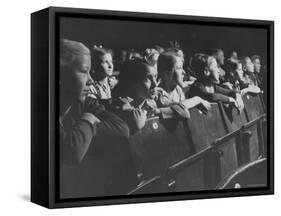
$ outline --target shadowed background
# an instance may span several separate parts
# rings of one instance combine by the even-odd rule
[[[88,46],[97,45],[102,45],[108,48],[112,48],[117,56],[122,49],[128,49],[133,48],[140,51],[148,47],[155,45],[159,45],[165,47],[169,46],[168,41],[170,40],[179,42],[186,55],[189,56],[196,52],[210,53],[214,48],[220,48],[224,50],[226,57],[229,57],[231,51],[237,51],[240,57],[245,55],[252,56],[254,53],[260,55],[264,64],[266,64],[267,38],[267,30],[262,28],[238,27],[196,24],[171,23],[140,21],[135,21],[83,18],[76,18],[64,17],[60,19],[60,32],[61,38],[66,38],[82,42]]]

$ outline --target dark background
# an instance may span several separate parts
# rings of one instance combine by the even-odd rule
[[[60,32],[61,38],[66,38],[82,42],[89,47],[96,45],[102,45],[107,48],[112,48],[117,56],[121,49],[126,49],[133,48],[141,51],[154,45],[159,45],[165,47],[169,47],[168,40],[177,40],[180,44],[186,55],[189,56],[197,52],[209,53],[216,48],[220,48],[224,50],[226,56],[228,57],[231,51],[237,51],[239,56],[252,56],[254,53],[260,55],[264,64],[266,64],[267,38],[267,30],[262,28],[221,26],[215,25],[199,25],[192,23],[181,24],[173,23],[162,23],[142,21],[108,20],[109,19],[77,18],[64,17],[60,19]]]

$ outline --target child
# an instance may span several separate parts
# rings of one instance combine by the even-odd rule
[[[159,107],[157,105],[161,92],[161,88],[157,88],[157,83],[155,71],[152,66],[141,60],[131,60],[126,63],[123,70],[120,75],[120,81],[117,88],[118,92],[114,93],[119,96],[119,100],[120,104],[118,105],[119,113],[127,123],[129,126],[131,134],[144,127],[147,117],[154,115],[158,115],[164,119],[180,116],[184,118],[188,118],[189,114],[188,109],[184,105],[180,103],[176,103],[166,104],[165,106]]]
[[[185,93],[188,92],[188,91],[190,87],[194,82],[197,79],[190,74],[192,73],[184,73],[184,79],[180,80],[179,81],[178,85],[183,89]],[[177,57],[181,60],[183,65],[184,65],[185,61],[185,57],[183,51],[183,50],[178,47],[171,47],[167,49],[165,53],[168,54],[173,55]],[[187,71],[190,72],[192,71]]]
[[[180,85],[183,81],[185,73],[183,67],[183,63],[182,59],[174,54],[170,53],[165,54],[161,54],[158,61],[158,65],[160,82],[160,86],[164,90],[162,90],[158,100],[159,101],[158,106],[162,107],[177,103],[182,105],[189,109],[200,104],[206,112],[211,105],[206,101],[197,96],[187,99],[186,100],[185,95]]]
[[[130,131],[130,135],[137,134],[145,125],[148,118],[152,116],[158,115],[161,120],[175,118],[173,117],[189,118],[189,112],[185,105],[181,103],[170,103],[160,107],[158,107],[158,102],[160,90],[157,86],[156,74],[154,68],[143,60],[136,59],[127,62],[124,66],[120,74],[120,80],[116,90],[113,95],[118,95],[118,99],[116,105],[116,113],[128,124]],[[138,168],[138,176],[141,183],[145,177],[146,178],[151,175],[146,172],[144,167],[149,166],[142,158],[137,151],[135,151],[136,159],[135,163]]]
[[[244,73],[244,79],[245,83],[247,83],[249,85],[257,86],[258,84],[257,79],[254,73],[254,65],[251,60],[250,57],[246,56],[247,57],[243,57],[241,61],[242,65],[242,69]]]
[[[92,69],[90,74],[94,81],[93,85],[90,86],[90,88],[91,92],[89,96],[95,99],[103,100],[110,99],[111,99],[111,90],[108,82],[108,78],[113,75],[113,67],[112,52],[109,50],[104,48],[98,47],[95,46],[92,51]]]
[[[224,83],[225,81],[225,77],[226,73],[224,69],[223,69],[225,57],[224,58],[224,53],[222,49],[215,49],[212,54],[212,55],[215,59],[217,61],[217,65],[219,72],[219,78],[221,83]]]
[[[92,139],[95,135],[96,129],[96,124],[100,121],[93,112],[83,112],[82,110],[85,103],[85,99],[89,92],[89,86],[91,83],[91,79],[89,73],[91,66],[90,52],[88,48],[81,43],[74,41],[63,39],[61,42],[60,69],[61,78],[60,81],[60,122],[62,138],[61,142],[61,159],[68,163],[81,162],[89,147]],[[103,107],[96,105],[97,111],[103,110]],[[74,123],[70,123],[72,118]]]
[[[261,73],[261,63],[260,56],[256,55],[254,55],[251,59],[252,62],[254,66],[254,73],[257,80],[257,83],[259,87],[263,87],[264,85],[263,81],[264,79],[264,74]]]
[[[81,43],[74,41],[63,39],[60,45],[60,112],[59,120],[60,131],[60,152],[60,196],[66,198],[80,197],[118,195],[125,194],[137,184],[136,179],[136,170],[131,161],[132,157],[128,140],[129,132],[127,125],[118,117],[114,114],[109,112],[101,105],[97,101],[86,97],[89,93],[89,87],[92,82],[89,74],[91,67],[91,58],[89,49]]]
[[[244,105],[241,96],[238,91],[232,90],[227,89],[219,86],[220,80],[219,70],[216,59],[212,56],[210,56],[203,54],[195,54],[192,59],[191,64],[193,70],[196,74],[198,79],[192,86],[190,90],[190,96],[198,96],[210,102],[217,102],[219,101],[232,104],[236,107],[241,111],[244,107]]]
[[[226,79],[231,85],[231,89],[238,91],[240,91],[242,96],[243,95],[249,93],[249,92],[254,93],[260,93],[260,91],[259,87],[250,85],[249,84],[245,82],[245,80],[243,76],[242,64],[241,62],[237,60],[236,62],[227,60],[229,61],[226,62],[226,69],[227,67],[226,74]]]

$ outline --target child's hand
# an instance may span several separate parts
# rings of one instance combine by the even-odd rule
[[[145,110],[141,110],[140,115],[141,113],[141,118],[145,119],[146,121],[147,117],[147,113],[149,113]]]
[[[260,88],[257,86],[251,85],[247,88],[249,88],[249,92],[258,94],[259,93],[261,92]]]
[[[133,109],[133,108],[130,103],[124,103],[122,106],[122,110],[124,111]]]
[[[201,99],[201,103],[205,109],[209,110],[211,108],[211,104],[207,101],[203,99]]]
[[[236,97],[236,99],[239,111],[241,112],[244,108],[244,103],[242,99],[242,96],[239,94],[237,94]]]
[[[207,115],[205,114],[207,114],[209,109],[211,108],[211,104],[207,101],[200,98],[200,102],[198,106],[198,109],[203,112],[203,114]]]

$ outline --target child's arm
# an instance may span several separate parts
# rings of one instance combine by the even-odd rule
[[[128,126],[130,130],[130,134],[132,134],[141,129],[145,126],[145,123],[147,119],[147,111],[141,108],[137,108],[133,107],[130,103],[132,100],[131,98],[131,100],[127,98],[119,98],[119,102],[120,102],[117,107],[116,105],[115,113],[123,119]]]
[[[202,83],[196,83],[195,86],[194,84],[190,90],[190,97],[196,96],[200,96],[199,97],[210,102],[217,102],[219,101],[227,103],[229,102],[229,96],[225,95],[221,93],[216,92],[216,91],[212,93],[207,91],[205,87]]]
[[[164,95],[161,95],[157,101],[157,104],[158,108],[154,109],[153,113],[159,115],[164,119],[166,119],[176,117],[189,118],[190,116],[190,114],[187,107],[182,103],[177,103],[171,102],[169,98]]]
[[[154,109],[154,113],[157,114],[159,114],[163,119],[167,119],[175,117],[188,118],[190,118],[190,114],[188,110],[183,104],[179,103],[180,104],[171,104],[171,105],[166,107],[162,107]]]
[[[62,160],[66,163],[75,164],[80,163],[84,157],[89,147],[93,137],[96,135],[96,127],[100,120],[94,115],[90,113],[84,113],[79,120],[76,121],[75,125],[70,128],[65,127],[61,122],[60,129],[60,152]]]

